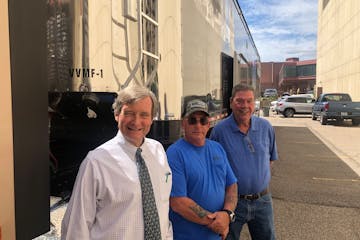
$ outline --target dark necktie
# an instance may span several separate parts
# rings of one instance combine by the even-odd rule
[[[143,219],[144,217],[144,240],[161,240],[161,233],[158,213],[155,200],[153,189],[150,176],[146,165],[144,160],[141,155],[141,148],[138,148],[136,152],[136,158],[138,170],[142,193]]]

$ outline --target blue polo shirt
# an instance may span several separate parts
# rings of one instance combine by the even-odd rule
[[[215,126],[211,133],[210,138],[220,143],[226,151],[229,162],[235,175],[238,180],[238,194],[251,194],[263,191],[269,184],[271,176],[269,161],[272,161],[278,159],[274,128],[271,125],[267,120],[254,116],[251,117],[251,125],[247,134],[243,134],[239,129],[232,113],[231,115]]]
[[[167,153],[168,159],[172,172],[172,184],[171,197],[188,197],[194,201],[203,208],[211,212],[219,211],[223,208],[225,199],[226,188],[237,181],[227,159],[225,151],[219,143],[206,139],[205,145],[200,147],[195,146],[182,139],[180,139],[168,148]],[[205,226],[194,223],[187,220],[180,215],[170,209],[170,219],[172,222],[174,234],[174,239],[181,240],[199,239],[208,240],[221,240],[220,236]]]

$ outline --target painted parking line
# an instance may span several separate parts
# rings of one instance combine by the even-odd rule
[[[289,141],[288,144],[305,144],[316,145],[320,145],[324,143],[316,141]]]
[[[347,182],[360,182],[360,179],[343,179],[327,178],[322,178],[315,177],[311,178],[314,180],[327,181],[332,181]]]

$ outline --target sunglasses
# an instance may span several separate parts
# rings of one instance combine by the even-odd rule
[[[209,122],[208,117],[203,117],[199,118],[193,117],[189,117],[188,120],[188,124],[190,125],[194,125],[198,123],[199,121],[202,126],[203,124],[203,126],[208,124]]]
[[[249,149],[251,153],[255,153],[255,149],[251,141],[249,136],[247,134],[244,138],[244,139],[246,142]]]

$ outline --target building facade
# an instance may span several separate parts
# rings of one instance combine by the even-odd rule
[[[360,0],[319,0],[318,5],[318,29],[317,52],[317,69],[316,92],[343,92],[348,93],[352,96],[353,100],[360,101]]]
[[[264,62],[262,63],[261,64],[261,70],[260,87],[262,94],[266,88],[273,88],[278,90],[279,76],[280,69],[281,69],[284,63],[285,62]]]
[[[285,62],[269,62],[261,63],[261,73],[260,84],[262,92],[267,88],[273,88],[277,89],[279,94],[286,92],[291,94],[302,93],[307,93],[313,91],[316,79],[316,60],[309,60],[299,61],[299,58],[287,58]]]
[[[308,93],[313,91],[316,80],[316,60],[309,60],[299,61],[299,58],[287,58],[281,69],[279,75],[279,83],[278,85],[280,90],[284,92],[288,92],[291,94]]]

